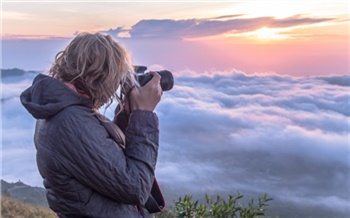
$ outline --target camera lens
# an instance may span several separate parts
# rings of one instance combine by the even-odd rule
[[[162,70],[160,71],[155,71],[161,76],[160,83],[161,87],[163,91],[167,91],[172,89],[174,84],[174,80],[173,76],[171,72],[167,70]],[[153,76],[149,73],[143,73],[145,74],[138,75],[137,78],[138,81],[141,86],[143,86],[151,80]]]
[[[157,71],[157,72],[161,77],[160,84],[162,88],[163,91],[167,91],[172,89],[173,87],[174,81],[173,76],[171,72],[167,70],[163,70],[161,71]]]

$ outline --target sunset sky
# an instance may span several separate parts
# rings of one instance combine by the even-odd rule
[[[349,4],[346,0],[326,1],[301,0],[289,1],[274,0],[269,1],[126,1],[2,1],[3,68],[19,67],[28,70],[44,70],[49,67],[55,54],[65,46],[77,32],[105,32],[110,34],[123,44],[133,55],[135,63],[146,65],[159,65],[177,71],[187,69],[196,71],[225,70],[235,69],[248,73],[272,73],[298,75],[344,74],[348,72],[349,46]]]

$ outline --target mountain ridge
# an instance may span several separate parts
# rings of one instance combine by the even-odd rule
[[[3,79],[11,77],[16,77],[23,76],[28,73],[32,73],[36,74],[40,72],[38,71],[28,71],[21,69],[17,68],[13,68],[11,69],[1,69],[1,79]]]
[[[39,206],[45,207],[49,207],[47,202],[46,195],[46,191],[44,188],[38,187],[33,187],[26,184],[20,181],[20,180],[16,182],[6,182],[5,180],[1,179],[1,193],[3,196],[7,196],[20,201],[34,205]]]

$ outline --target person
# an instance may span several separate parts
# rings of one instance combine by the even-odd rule
[[[147,213],[145,207],[155,181],[155,168],[157,160],[159,143],[159,124],[158,118],[154,111],[162,96],[162,90],[160,84],[160,75],[155,72],[150,72],[153,76],[152,80],[142,87],[137,82],[130,56],[126,50],[110,36],[99,33],[80,33],[71,41],[65,49],[57,54],[54,62],[48,74],[38,74],[33,81],[32,85],[21,93],[20,99],[22,104],[37,121],[35,128],[34,141],[37,152],[36,157],[38,169],[43,179],[43,184],[47,191],[47,198],[49,206],[60,218],[73,217],[123,218],[144,217]],[[111,105],[115,99],[119,102],[115,118],[111,121],[99,112],[99,108],[104,105]],[[120,87],[122,95],[117,94]]]

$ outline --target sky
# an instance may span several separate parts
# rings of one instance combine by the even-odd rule
[[[2,1],[2,68],[17,67],[28,70],[46,70],[50,67],[55,54],[64,48],[74,35],[80,32],[103,32],[111,34],[131,52],[136,65],[148,65],[159,64],[174,71],[187,69],[201,71],[238,69],[248,73],[261,73],[272,72],[297,76],[308,75],[348,74],[349,46],[349,5],[347,1],[316,1],[312,0],[278,1],[269,1],[130,1],[6,1]]]
[[[175,75],[175,87],[165,93],[156,109],[160,122],[160,146],[156,175],[168,203],[185,193],[200,198],[206,193],[227,195],[239,192],[247,196],[261,196],[266,192],[274,199],[271,203],[271,216],[290,217],[347,217],[350,213],[350,174],[349,101],[350,97],[349,54],[349,3],[345,1],[294,1],[140,1],[136,2],[50,1],[1,1],[2,69],[16,68],[44,72],[49,69],[57,52],[63,49],[78,32],[102,32],[111,35],[129,50],[135,64],[148,66],[149,69],[168,69]],[[36,73],[26,72],[23,76],[2,77],[1,83],[2,143],[2,179],[14,182],[20,180],[30,185],[42,187],[42,180],[37,170],[33,140],[35,121],[21,105],[18,97],[23,90],[30,85]],[[112,117],[113,105],[106,112],[106,116]]]

